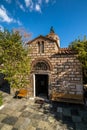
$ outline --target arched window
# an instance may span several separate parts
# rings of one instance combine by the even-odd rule
[[[41,46],[41,52],[44,53],[44,41],[42,41]]]
[[[38,53],[40,53],[40,42],[38,42]]]
[[[38,42],[38,53],[44,53],[44,41],[40,42]]]
[[[47,64],[42,61],[39,62],[34,65],[34,70],[49,70],[49,68],[48,64]]]

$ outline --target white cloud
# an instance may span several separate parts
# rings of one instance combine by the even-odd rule
[[[30,7],[29,8],[31,12],[34,8],[34,2],[31,0],[24,0],[25,2],[26,7]]]
[[[38,4],[42,5],[40,4],[42,4],[42,0],[38,0]]]
[[[19,5],[20,9],[22,9],[25,13],[25,9],[22,4]]]
[[[45,0],[46,3],[49,3],[49,0]]]
[[[23,5],[17,0],[16,2],[21,10],[25,12],[25,9]]]
[[[32,0],[25,0],[25,3],[26,7],[29,7],[30,11],[34,10],[40,12],[41,12],[41,8],[42,0],[38,0],[35,2]]]
[[[36,4],[35,9],[36,11],[41,12],[41,8],[39,4]]]
[[[25,0],[26,7],[31,7],[29,6],[33,4],[33,1],[31,0]]]
[[[34,10],[38,12],[41,12],[41,8],[43,5],[44,4],[53,3],[57,1],[55,0],[24,0],[26,7],[29,8],[30,11],[34,11]]]
[[[14,18],[13,23],[18,23],[16,24],[21,25],[23,24],[19,21],[21,20],[17,20],[15,19]]]
[[[52,4],[53,6],[56,2],[56,0],[52,0]]]
[[[10,4],[11,2],[11,0],[5,0],[6,2]]]
[[[34,11],[41,12],[41,7],[42,9],[43,4],[47,4],[51,3],[52,5],[56,3],[56,0],[24,0],[24,4],[25,3],[23,6],[23,1],[21,0],[15,0],[16,4],[18,5],[21,10],[25,12],[31,10],[29,11]],[[5,2],[10,3],[13,1],[11,0],[4,0]]]
[[[22,25],[22,23],[18,20],[16,20],[10,17],[10,15],[9,17],[7,12],[3,5],[1,5],[0,10],[0,21],[10,23],[17,23],[18,25]]]
[[[14,20],[13,19],[9,17],[6,10],[3,5],[1,5],[0,10],[0,20],[5,22],[10,23]]]
[[[16,23],[21,26],[23,24],[18,20],[16,20]]]

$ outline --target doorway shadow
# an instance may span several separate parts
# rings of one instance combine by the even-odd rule
[[[36,89],[35,87],[36,93],[36,95],[37,97],[48,98],[48,75],[44,74],[36,74],[35,77],[35,83]]]

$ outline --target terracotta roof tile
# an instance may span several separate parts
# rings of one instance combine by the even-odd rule
[[[58,54],[76,54],[76,51],[72,50],[69,48],[60,48],[58,52]]]

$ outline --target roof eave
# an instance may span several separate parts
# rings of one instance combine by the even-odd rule
[[[28,42],[27,44],[30,44],[36,40],[40,38],[41,38],[51,41],[56,42],[56,40],[51,39],[41,35],[39,35],[39,36]]]

